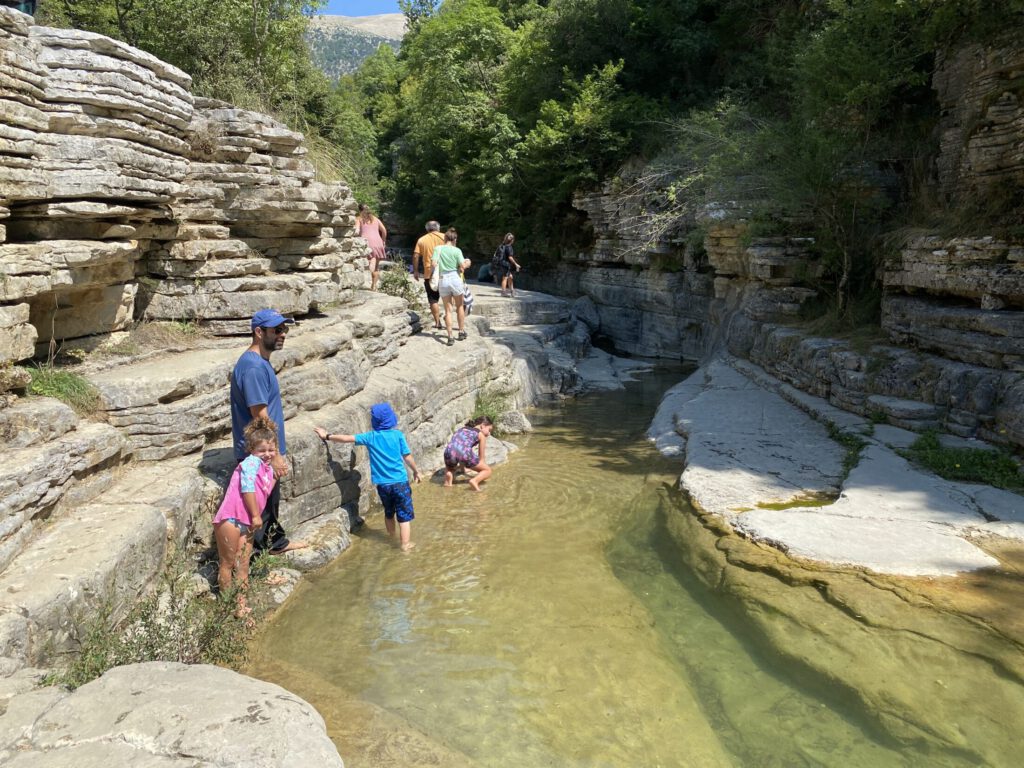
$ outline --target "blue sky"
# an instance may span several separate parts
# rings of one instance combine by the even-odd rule
[[[359,16],[373,15],[400,12],[397,0],[329,0],[321,13],[334,15]]]

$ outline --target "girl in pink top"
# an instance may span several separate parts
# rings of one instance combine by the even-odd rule
[[[371,276],[371,290],[376,290],[379,275],[378,262],[386,257],[385,242],[388,232],[382,223],[365,204],[359,204],[357,223],[359,234],[367,243],[371,250],[369,265]]]
[[[255,418],[244,429],[245,446],[249,454],[237,467],[232,475],[224,498],[212,521],[219,558],[218,580],[221,596],[229,595],[233,587],[237,588],[238,616],[251,614],[244,592],[248,585],[250,557],[252,553],[253,535],[262,525],[262,511],[276,481],[271,463],[277,452],[276,428],[268,418]]]

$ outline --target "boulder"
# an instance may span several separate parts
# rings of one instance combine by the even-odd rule
[[[207,764],[235,768],[343,768],[343,763],[326,732],[324,721],[312,706],[285,689],[216,666],[153,662],[114,668],[101,677],[67,695],[48,689],[43,694],[23,693],[13,698],[10,707],[33,711],[32,726],[10,731],[0,746],[0,758],[11,768],[51,765],[102,766],[116,765],[163,766],[173,768]],[[21,705],[22,697],[34,697],[32,704]]]

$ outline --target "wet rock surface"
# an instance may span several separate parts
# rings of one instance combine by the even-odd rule
[[[1024,714],[1024,625],[1009,607],[1024,597],[1024,548],[1019,544],[1023,497],[981,485],[949,482],[911,466],[893,450],[908,445],[914,435],[894,427],[868,428],[868,423],[770,377],[747,362],[727,359],[713,362],[667,393],[649,434],[663,453],[687,461],[679,482],[698,509],[669,516],[668,527],[679,544],[678,556],[710,591],[741,609],[745,624],[773,649],[776,665],[843,700],[895,742],[933,753],[936,766],[975,762],[1008,767],[1017,761],[1012,723]],[[796,455],[779,454],[772,444],[813,445],[821,421],[832,426],[833,434],[855,436],[866,444],[838,492],[824,497]],[[748,432],[730,423],[717,431],[702,421],[716,391],[729,394],[733,412],[718,414],[727,421],[746,425],[769,389],[795,405],[784,424],[767,419]],[[790,490],[790,503],[759,504],[756,497],[783,480],[798,480],[805,493]],[[762,464],[751,481],[746,452],[752,444],[784,466]],[[828,455],[840,456],[839,445],[816,450],[827,467]],[[968,442],[947,435],[946,444],[962,447]]]

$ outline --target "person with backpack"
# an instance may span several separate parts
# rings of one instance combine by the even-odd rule
[[[498,247],[492,260],[492,270],[497,263],[495,271],[496,279],[501,278],[501,296],[515,296],[513,277],[514,273],[520,271],[521,267],[515,259],[513,246],[515,238],[513,233],[507,233],[504,237],[502,244]]]

